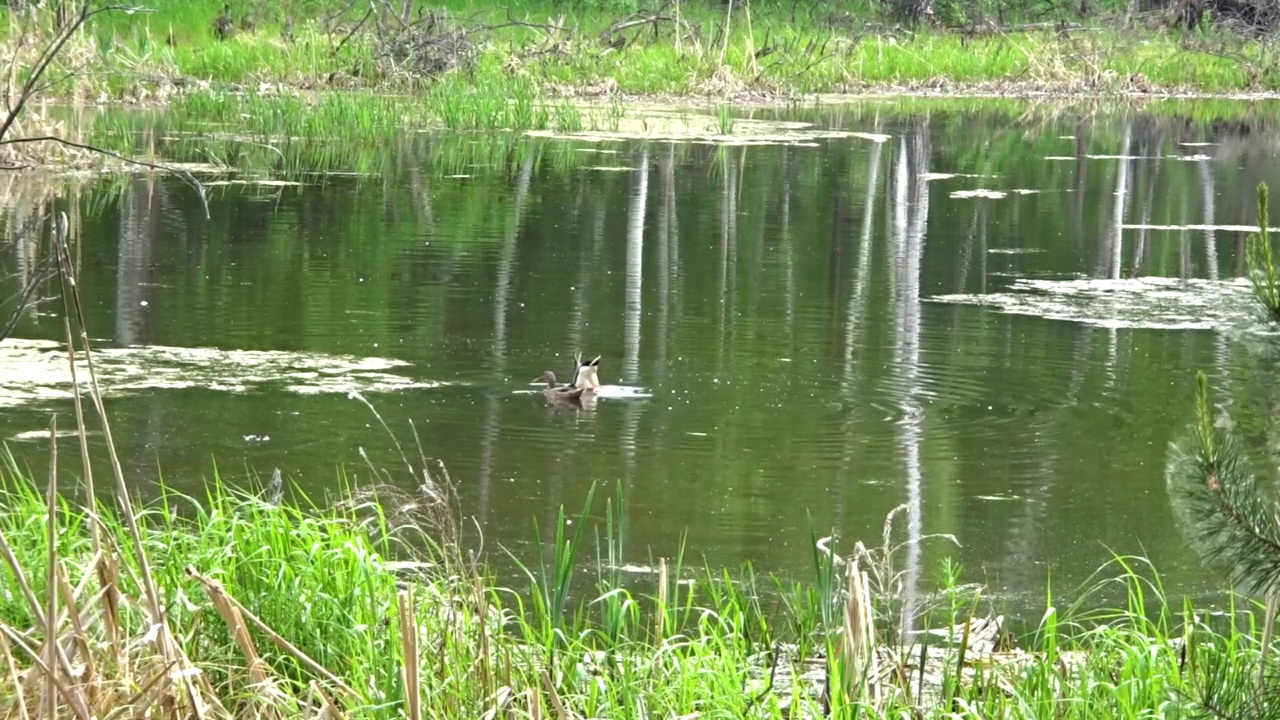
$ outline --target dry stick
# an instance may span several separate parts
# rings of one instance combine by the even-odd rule
[[[105,155],[122,161],[129,164],[172,173],[197,192],[207,220],[210,216],[207,198],[207,188],[201,183],[188,171],[161,164],[152,163],[127,157],[116,152],[84,143],[80,143],[53,136],[46,135],[42,136],[7,139],[0,139],[0,146],[36,142],[53,142],[71,147]]]
[[[117,499],[121,504],[138,564],[141,583],[145,591],[151,621],[158,629],[154,641],[167,665],[186,657],[174,647],[166,616],[163,609],[156,584],[141,536],[141,532],[112,436],[110,426],[94,366],[83,309],[67,244],[62,242],[56,246],[64,295],[64,304],[74,311],[87,366],[92,399],[101,423],[112,471],[116,481]],[[181,673],[181,679],[193,712],[197,718],[203,717],[203,706],[196,697],[196,692],[189,673]],[[74,362],[75,347],[69,347],[68,352]],[[86,432],[82,424],[79,432]]]
[[[140,10],[140,8],[120,5],[111,5],[91,10],[88,1],[82,7],[74,22],[64,27],[42,52],[21,90],[16,103],[10,108],[7,116],[0,126],[0,138],[4,137],[14,123],[26,104],[34,95],[33,90],[50,65],[77,30],[93,16],[101,13],[121,10],[132,12]]]
[[[193,565],[188,565],[185,571],[189,576],[195,578],[205,589],[207,593],[216,593],[227,600],[230,606],[235,608],[238,612],[265,633],[270,641],[293,655],[307,666],[353,698],[359,698],[358,694],[347,684],[272,629],[237,600],[225,591],[219,582],[200,574]]]

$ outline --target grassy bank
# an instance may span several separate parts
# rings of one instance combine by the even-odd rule
[[[866,94],[1046,96],[1098,98],[1157,97],[1170,91],[1225,94],[1270,92],[1280,85],[1280,66],[1264,44],[1214,30],[1189,34],[1164,30],[1159,15],[1140,17],[1125,31],[1113,15],[1061,32],[1051,23],[1005,32],[976,31],[984,16],[973,7],[952,20],[966,29],[903,30],[874,3],[859,11],[764,1],[732,9],[707,3],[553,5],[534,1],[504,6],[458,3],[416,8],[408,22],[369,11],[364,5],[317,0],[283,10],[260,4],[233,6],[230,36],[220,39],[212,29],[223,8],[219,0],[199,0],[189,3],[159,3],[143,12],[97,13],[60,45],[53,2],[36,11],[0,13],[0,50],[15,58],[15,85],[41,64],[42,52],[56,44],[58,53],[26,105],[0,139],[0,163],[11,166],[103,163],[82,149],[22,139],[52,135],[146,157],[157,143],[126,119],[89,131],[76,121],[58,122],[41,101],[156,107],[169,111],[163,142],[216,140],[199,162],[226,168],[259,156],[292,154],[288,145],[352,140],[379,144],[436,129],[654,133],[653,118],[634,106],[677,106],[682,118],[661,120],[675,134],[738,135],[734,104],[804,105]],[[351,148],[336,146],[316,167],[337,168],[353,164]]]
[[[1129,601],[1116,609],[1079,614],[1048,599],[1042,621],[1023,637],[1008,637],[984,614],[979,589],[947,581],[929,596],[916,623],[942,632],[897,639],[896,604],[884,600],[894,583],[877,579],[884,557],[864,559],[865,579],[847,582],[831,557],[816,551],[813,581],[793,583],[740,571],[687,571],[677,559],[659,561],[643,584],[622,573],[618,497],[544,529],[535,550],[522,554],[528,575],[498,580],[461,548],[445,483],[413,498],[401,492],[345,491],[317,506],[300,497],[281,504],[278,488],[250,494],[230,490],[214,475],[207,496],[196,499],[167,491],[136,517],[138,545],[126,517],[101,508],[97,539],[88,512],[61,495],[51,516],[46,485],[28,477],[9,459],[0,492],[0,548],[8,568],[0,576],[0,643],[6,657],[0,692],[0,717],[31,717],[53,694],[63,717],[75,717],[77,704],[101,712],[109,707],[133,717],[150,708],[171,717],[199,697],[210,715],[397,717],[852,717],[856,716],[1132,718],[1185,705],[1207,673],[1249,673],[1259,648],[1246,610],[1210,619],[1162,595],[1157,576],[1134,561],[1117,561],[1104,585],[1122,585]],[[58,636],[67,667],[80,669],[50,680],[42,640]],[[150,573],[173,640],[164,651],[146,597]]]
[[[1097,93],[1191,90],[1218,92],[1275,90],[1280,80],[1266,46],[1222,33],[1165,31],[1165,16],[1144,16],[1125,29],[1119,17],[1101,17],[1062,33],[1049,22],[1003,32],[936,29],[905,31],[873,3],[864,8],[760,2],[733,9],[714,3],[635,4],[457,3],[415,9],[406,23],[356,4],[312,1],[287,11],[257,3],[232,5],[230,36],[221,40],[212,29],[222,12],[222,0],[194,0],[188,3],[156,3],[150,12],[99,14],[65,50],[66,64],[77,69],[77,79],[58,86],[57,93],[86,100],[154,102],[193,92],[364,89],[428,96],[439,117],[456,98],[541,98],[596,96],[753,99],[884,90]],[[3,16],[3,46],[20,56],[32,53],[30,38],[49,38],[54,28],[52,13]],[[972,9],[946,20],[972,28],[985,18]]]

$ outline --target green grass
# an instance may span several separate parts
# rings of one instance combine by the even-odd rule
[[[311,94],[360,89],[419,97],[432,120],[455,129],[572,128],[590,125],[547,98],[563,93],[619,92],[625,95],[735,98],[759,92],[791,96],[898,88],[955,88],[992,85],[1076,92],[1123,92],[1137,87],[1188,88],[1211,92],[1276,89],[1280,68],[1263,46],[1209,31],[1195,36],[1188,46],[1182,34],[1141,28],[1121,32],[1103,23],[1064,37],[1045,31],[965,38],[947,30],[884,31],[873,13],[853,22],[839,12],[798,11],[784,3],[761,3],[730,21],[726,35],[724,8],[697,2],[681,5],[690,32],[677,35],[668,22],[656,33],[630,34],[627,46],[614,50],[601,41],[601,31],[625,9],[611,4],[573,4],[563,7],[530,2],[510,6],[512,19],[535,25],[560,16],[574,33],[554,49],[545,30],[517,24],[484,35],[473,66],[433,77],[415,73],[402,62],[388,59],[366,29],[346,38],[359,19],[358,13],[325,22],[343,3],[313,2],[292,7],[294,42],[280,38],[284,17],[277,9],[255,18],[255,27],[220,43],[209,30],[221,2],[200,0],[190,3],[163,3],[147,14],[112,13],[98,17],[67,50],[67,63],[95,70],[53,89],[61,94],[148,102],[186,96],[220,96],[282,88],[299,95],[296,108],[322,112]],[[508,16],[494,6],[446,3],[453,16],[475,23],[504,24]],[[12,19],[6,15],[0,27],[5,47],[14,47]]]
[[[408,508],[409,497],[345,490],[317,505],[300,496],[283,505],[227,487],[214,472],[205,497],[191,498],[164,488],[137,520],[177,642],[230,713],[286,709],[301,712],[313,681],[354,717],[404,717],[406,657],[416,660],[422,717],[479,717],[488,712],[588,717],[679,717],[695,711],[703,717],[789,717],[786,705],[820,706],[820,675],[809,685],[788,679],[823,666],[834,680],[829,697],[832,717],[872,716],[977,717],[1137,718],[1182,704],[1209,680],[1234,672],[1245,678],[1258,650],[1252,613],[1241,607],[1212,619],[1165,595],[1157,573],[1137,559],[1120,558],[1068,608],[1047,597],[1042,620],[1016,641],[1024,652],[961,653],[937,637],[930,648],[908,647],[876,668],[914,678],[922,651],[935,678],[921,695],[882,686],[883,699],[873,702],[859,676],[844,675],[857,658],[844,650],[840,568],[818,552],[812,582],[757,577],[750,568],[690,572],[678,558],[663,562],[655,580],[627,583],[617,568],[624,559],[621,493],[605,501],[604,523],[585,521],[597,500],[588,495],[577,519],[562,510],[550,540],[515,555],[526,566],[522,584],[467,564],[440,540],[439,527]],[[0,484],[0,534],[37,599],[46,597],[49,529],[42,490],[9,459]],[[63,496],[53,530],[59,564],[86,610],[97,588],[88,515]],[[248,689],[249,663],[203,584],[185,572],[188,567],[220,583],[226,594],[294,647],[286,651],[255,625],[248,632],[276,695]],[[922,622],[929,627],[954,626],[987,609],[975,588],[958,583],[958,568],[947,567]],[[0,621],[38,648],[42,627],[13,572],[0,573]],[[119,581],[125,637],[144,637],[144,614],[129,600],[140,595],[137,565],[122,552]],[[101,512],[107,547],[129,547],[128,531],[116,512]],[[62,631],[100,649],[109,645],[101,623],[85,623],[77,634],[68,621]],[[876,637],[892,639],[887,623],[892,603],[875,598]],[[1123,591],[1120,607],[1099,610],[1090,593],[1114,594]],[[97,659],[96,672],[108,681],[130,669]],[[0,711],[17,700],[10,685],[0,692]],[[133,643],[132,671],[148,666]],[[331,676],[300,659],[304,654]],[[32,664],[18,652],[19,667]]]

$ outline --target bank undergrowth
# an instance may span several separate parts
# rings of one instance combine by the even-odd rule
[[[211,109],[242,93],[266,98],[244,114],[318,111],[310,93],[357,90],[413,96],[422,115],[404,120],[456,128],[572,128],[592,122],[577,116],[573,100],[584,98],[657,98],[708,101],[797,98],[815,94],[894,90],[953,94],[967,90],[1001,93],[1121,94],[1176,90],[1213,92],[1268,91],[1280,87],[1280,66],[1269,46],[1216,31],[1187,34],[1163,29],[1164,16],[1135,19],[1137,26],[1118,30],[1116,18],[1102,18],[1087,26],[1035,24],[1029,29],[993,31],[986,27],[908,30],[881,17],[777,3],[758,3],[737,9],[698,2],[629,7],[628,12],[598,4],[565,7],[531,2],[512,6],[462,5],[417,10],[408,23],[351,9],[353,4],[317,1],[288,12],[249,5],[234,12],[235,29],[222,40],[211,29],[222,10],[222,0],[198,0],[188,3],[161,3],[141,14],[106,13],[93,19],[63,50],[59,63],[70,75],[48,89],[59,97],[111,103],[168,103],[177,98],[203,97]],[[57,23],[50,11],[0,15],[0,46],[21,62],[33,62],[33,49],[52,36]],[[363,113],[373,112],[376,101],[362,101]]]

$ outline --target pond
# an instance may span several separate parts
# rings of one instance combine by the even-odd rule
[[[1255,184],[1279,181],[1275,106],[1185,103],[1139,109],[1048,108],[1005,102],[865,102],[753,112],[777,132],[723,138],[410,134],[387,142],[378,161],[334,172],[247,173],[210,188],[208,218],[191,188],[175,179],[146,175],[53,183],[10,175],[0,179],[6,238],[53,201],[71,209],[90,327],[126,473],[142,489],[160,481],[191,492],[215,474],[240,484],[275,469],[314,495],[372,479],[369,463],[398,473],[401,457],[367,400],[415,458],[411,421],[427,454],[444,462],[492,555],[529,553],[535,517],[545,533],[561,503],[576,514],[592,482],[598,484],[596,518],[619,482],[624,489],[626,561],[643,568],[684,549],[687,561],[812,578],[811,526],[846,553],[856,539],[877,545],[891,509],[896,540],[951,534],[906,546],[896,559],[909,584],[932,590],[949,555],[1008,612],[1042,608],[1046,590],[1068,595],[1116,552],[1150,557],[1172,591],[1207,596],[1222,587],[1198,567],[1175,525],[1162,478],[1167,444],[1192,418],[1195,371],[1204,370],[1255,448],[1265,448],[1270,420],[1256,360],[1230,329],[1247,308],[1242,227],[1256,225]],[[64,331],[56,304],[24,316],[0,350],[0,437],[31,468],[47,461],[40,432],[55,411],[66,428],[73,417],[55,348]],[[615,389],[586,410],[547,406],[533,379],[549,368],[566,380],[573,352],[602,356],[599,377]],[[161,155],[198,161],[198,152],[162,136]]]

